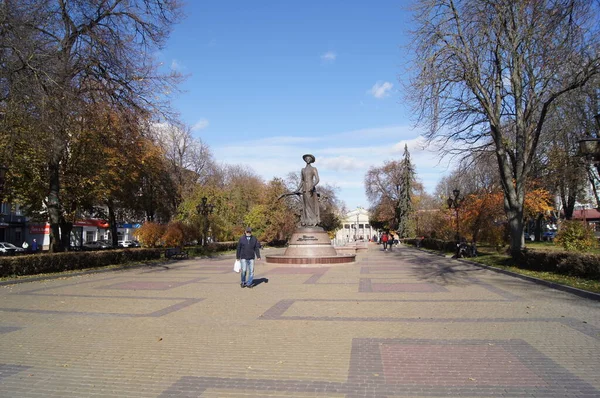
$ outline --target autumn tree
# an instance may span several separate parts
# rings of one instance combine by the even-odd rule
[[[409,232],[409,224],[410,214],[412,210],[412,198],[416,190],[422,190],[422,186],[416,181],[414,167],[410,160],[410,155],[406,146],[405,147],[404,158],[400,161],[386,161],[382,167],[371,167],[367,172],[365,176],[365,189],[367,198],[371,204],[371,213],[375,221],[383,222],[387,228],[398,229],[402,237],[408,236]]]
[[[513,1],[497,0],[484,2],[473,0],[418,0],[416,10],[416,29],[414,33],[415,69],[419,71],[412,80],[410,96],[419,115],[419,122],[427,126],[429,140],[440,139],[447,143],[456,143],[447,152],[461,152],[489,148],[495,152],[504,198],[504,208],[508,218],[512,254],[517,252],[522,248],[523,212],[526,188],[545,122],[554,102],[562,96],[579,89],[600,72],[598,5],[587,0],[535,1],[521,0]]]
[[[210,229],[213,237],[220,241],[225,241],[237,239],[242,235],[246,225],[245,218],[256,204],[259,204],[265,189],[265,185],[262,179],[251,170],[237,165],[226,165],[222,167],[215,167],[213,171],[204,184],[196,184],[192,193],[185,197],[179,206],[176,218],[181,221],[195,225],[198,231],[204,231],[207,227],[205,218],[197,212],[197,208],[201,203],[203,197],[207,198],[207,203],[214,205],[213,212],[207,216]]]
[[[579,141],[583,138],[595,137],[600,131],[600,126],[595,123],[594,116],[600,113],[600,93],[598,89],[600,82],[600,75],[582,90],[572,92],[558,99],[554,105],[545,126],[545,133],[541,138],[542,145],[538,159],[539,166],[534,169],[534,175],[539,180],[543,180],[545,188],[556,194],[560,201],[561,208],[567,220],[571,219],[576,203],[584,203],[588,201],[586,189],[591,181],[595,186],[597,173],[590,167],[591,163],[579,154]]]
[[[117,108],[132,109],[140,114],[149,115],[158,110],[166,110],[165,94],[172,90],[179,76],[161,74],[151,55],[164,44],[173,23],[177,20],[179,6],[175,0],[137,0],[125,2],[118,0],[98,1],[86,0],[72,2],[53,0],[10,0],[0,3],[0,19],[2,23],[0,42],[5,62],[0,63],[1,102],[9,135],[26,134],[33,148],[41,147],[42,151],[35,155],[45,164],[41,174],[46,185],[45,207],[50,225],[51,251],[60,251],[64,246],[59,239],[61,222],[71,205],[63,202],[64,182],[61,178],[73,134],[88,104],[103,102]]]
[[[244,219],[246,225],[251,226],[260,240],[267,242],[277,242],[286,241],[292,234],[296,228],[298,220],[296,216],[287,205],[286,200],[279,200],[280,196],[288,191],[283,179],[273,178],[265,187],[259,203],[255,204]]]

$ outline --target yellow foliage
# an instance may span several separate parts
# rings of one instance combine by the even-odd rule
[[[165,246],[170,247],[183,247],[185,240],[185,228],[181,222],[171,222],[166,226],[166,231],[162,237],[162,242],[163,240]]]
[[[161,242],[162,237],[165,232],[165,226],[157,223],[151,222],[146,222],[139,228],[134,232],[134,235],[141,244],[145,247],[157,247]]]

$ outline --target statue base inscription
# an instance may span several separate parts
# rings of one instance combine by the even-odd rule
[[[278,255],[266,256],[267,263],[291,264],[308,264],[312,265],[321,264],[333,264],[350,263],[355,261],[355,255],[342,254],[338,254],[336,250],[331,244],[331,240],[326,232],[320,227],[300,227],[295,231],[290,239],[289,244],[283,255]]]

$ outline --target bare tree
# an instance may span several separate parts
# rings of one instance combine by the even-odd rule
[[[547,116],[554,101],[567,93],[579,89],[600,72],[598,32],[600,28],[598,6],[588,0],[547,0],[541,1],[519,0],[419,0],[416,12],[417,29],[414,33],[416,54],[415,65],[418,71],[411,83],[411,95],[420,118],[419,122],[427,126],[429,140],[440,139],[455,146],[448,151],[461,153],[490,148],[495,152],[505,198],[504,205],[509,224],[511,239],[511,253],[516,254],[522,247],[523,215],[525,188]]]
[[[174,213],[183,200],[193,193],[196,184],[206,184],[215,167],[209,147],[199,139],[192,136],[190,127],[171,123],[157,123],[152,128],[152,134],[154,139],[162,149],[167,162],[169,166],[169,174],[177,191],[170,195],[172,213]]]
[[[407,223],[412,211],[412,198],[415,191],[422,190],[422,186],[416,181],[415,176],[414,168],[410,160],[410,156],[406,146],[403,160],[399,161],[386,161],[382,167],[371,167],[367,172],[365,176],[365,190],[367,198],[371,204],[372,213],[377,216],[377,221],[388,222],[387,226],[391,228],[401,228],[402,238],[408,233],[408,227]]]

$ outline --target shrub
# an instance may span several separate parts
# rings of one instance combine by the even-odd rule
[[[568,251],[588,251],[593,248],[597,247],[597,241],[593,229],[583,222],[574,220],[567,220],[562,223],[559,231],[555,238],[555,243],[561,246]]]
[[[113,250],[93,252],[72,252],[44,254],[4,257],[0,258],[0,277],[14,276],[19,275],[31,275],[72,270],[94,268],[130,262],[143,261],[160,258],[161,252],[156,249],[141,249],[131,250],[126,249],[122,250]]]
[[[159,246],[162,238],[165,233],[165,226],[157,223],[151,222],[146,222],[139,228],[134,232],[134,236],[138,239],[143,246],[153,248]]]
[[[551,272],[567,275],[591,279],[596,279],[600,278],[600,256],[591,254],[561,251],[547,251],[523,250],[514,259],[517,267],[534,271]]]
[[[163,236],[162,235],[162,240],[167,247],[183,247],[185,239],[185,229],[184,225],[180,222],[172,222],[167,225],[166,230]]]

